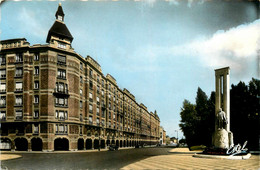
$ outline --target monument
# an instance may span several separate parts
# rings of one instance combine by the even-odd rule
[[[232,159],[249,159],[251,155],[245,147],[247,143],[247,140],[242,147],[239,143],[238,145],[234,145],[233,140],[233,134],[230,130],[230,89],[229,91],[230,85],[230,80],[229,76],[230,74],[230,70],[229,66],[224,68],[216,69],[215,72],[215,130],[212,136],[212,147],[207,148],[201,153],[193,155],[195,156],[193,157],[209,158]]]
[[[215,131],[213,135],[212,142],[214,147],[217,148],[226,149],[231,148],[229,147],[233,145],[233,135],[231,131],[230,130],[230,92],[229,88],[230,84],[230,77],[229,79],[230,71],[230,67],[225,67],[227,68],[223,68],[215,70],[215,122]]]

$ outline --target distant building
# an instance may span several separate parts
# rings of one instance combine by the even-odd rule
[[[162,126],[160,126],[160,144],[162,145],[166,145],[166,132]]]
[[[0,104],[1,138],[0,149],[25,150],[42,150],[46,151],[61,150],[76,150],[104,148],[110,144],[115,144],[120,147],[127,147],[134,146],[138,144],[155,144],[159,143],[159,134],[160,120],[157,113],[148,112],[148,109],[142,104],[137,103],[134,96],[126,89],[120,89],[117,85],[116,79],[109,74],[103,75],[101,67],[94,59],[89,56],[85,58],[75,52],[71,45],[73,37],[64,22],[64,12],[60,4],[56,13],[56,20],[50,29],[46,39],[47,44],[38,44],[31,46],[25,38],[6,40],[2,40],[0,46]]]

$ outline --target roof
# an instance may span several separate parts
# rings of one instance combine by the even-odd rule
[[[55,15],[57,19],[57,17],[58,15],[63,16],[65,15],[62,8],[61,3],[60,3],[58,7],[57,11]]]
[[[70,32],[64,23],[57,21],[55,21],[55,22],[51,28],[50,28],[47,38],[46,42],[49,43],[51,36],[52,35],[54,35],[62,38],[66,38],[70,40],[71,42],[73,39],[73,38]]]

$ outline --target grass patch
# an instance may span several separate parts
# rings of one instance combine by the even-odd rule
[[[190,147],[190,151],[203,150],[207,147],[203,145],[198,145],[200,146],[194,146]]]

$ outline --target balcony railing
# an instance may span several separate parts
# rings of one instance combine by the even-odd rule
[[[23,117],[21,116],[16,116],[16,120],[22,120]]]
[[[5,93],[6,91],[6,89],[0,89],[0,93]]]
[[[22,74],[15,74],[15,77],[22,77],[24,75]]]
[[[4,78],[2,79],[6,78],[6,74],[2,74],[1,73],[0,78]]]
[[[24,104],[22,103],[15,103],[15,106],[22,106]]]
[[[6,107],[6,103],[2,103],[1,102],[0,107],[4,108],[2,107]]]
[[[54,92],[53,94],[57,96],[60,96],[69,97],[69,93],[67,89],[61,90],[57,88],[56,89],[55,87]]]

